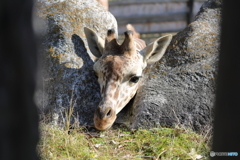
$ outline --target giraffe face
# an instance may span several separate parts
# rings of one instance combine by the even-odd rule
[[[94,65],[94,70],[98,78],[98,81],[100,85],[101,91],[101,95],[102,99],[95,113],[94,121],[96,128],[100,130],[104,130],[108,128],[112,125],[116,118],[116,114],[118,114],[126,105],[132,98],[135,94],[138,88],[139,82],[142,76],[142,72],[146,64],[143,63],[143,59],[140,53],[136,53],[135,58],[130,58],[123,55],[119,55],[111,54],[102,56]]]
[[[85,32],[90,49],[92,53],[98,57],[98,60],[94,64],[93,68],[97,76],[101,91],[101,97],[102,99],[94,114],[94,121],[95,127],[99,130],[105,130],[111,127],[115,120],[116,120],[117,114],[121,111],[137,92],[144,68],[146,67],[148,63],[152,63],[159,60],[162,56],[171,40],[172,36],[167,36],[159,41],[159,39],[155,42],[147,47],[141,43],[142,41],[137,40],[132,37],[132,33],[129,31],[125,32],[125,40],[121,45],[117,43],[116,36],[114,30],[109,30],[105,42],[99,37],[91,29],[85,28]]]

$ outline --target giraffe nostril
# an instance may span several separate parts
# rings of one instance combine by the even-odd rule
[[[111,116],[112,110],[110,108],[106,115],[107,117]]]
[[[98,107],[95,112],[95,116],[101,119],[108,118],[112,116],[113,114],[113,112],[111,108],[110,107],[106,109],[101,109],[101,107]]]

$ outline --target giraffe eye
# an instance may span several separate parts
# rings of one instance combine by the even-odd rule
[[[131,78],[130,81],[134,83],[137,83],[139,80],[141,76],[135,76]]]

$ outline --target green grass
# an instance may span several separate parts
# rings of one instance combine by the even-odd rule
[[[140,160],[144,159],[163,160],[176,160],[199,159],[196,157],[203,157],[200,159],[209,159],[209,137],[206,135],[200,135],[188,129],[176,128],[175,129],[167,128],[144,129],[132,130],[124,128],[119,128],[97,133],[83,131],[81,128],[71,130],[71,132],[60,129],[56,127],[52,127],[49,125],[41,125],[41,139],[38,146],[38,150],[42,159],[47,160],[76,160],[80,159],[87,160],[118,160],[125,159]]]

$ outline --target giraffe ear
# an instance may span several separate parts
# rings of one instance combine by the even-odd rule
[[[144,61],[148,63],[148,64],[152,64],[160,60],[164,54],[167,48],[171,41],[172,37],[172,35],[168,35],[161,37],[156,40],[148,45],[147,47],[140,52],[143,56],[144,57]]]
[[[97,35],[94,31],[86,27],[84,27],[84,32],[86,36],[89,48],[93,55],[99,58],[100,57],[102,56],[104,47],[104,43],[105,43],[103,39]]]

